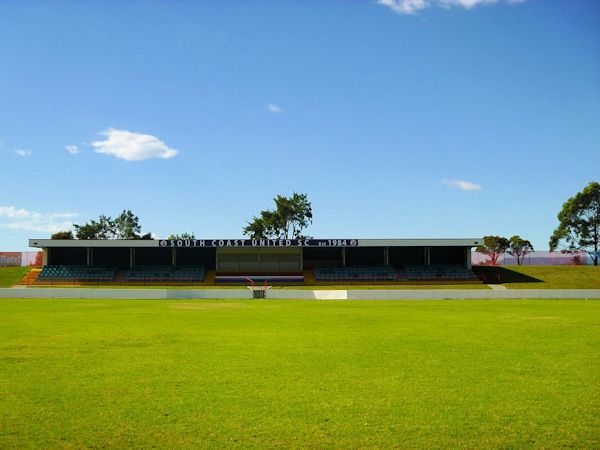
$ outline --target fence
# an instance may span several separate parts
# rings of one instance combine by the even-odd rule
[[[0,267],[15,266],[41,266],[43,263],[43,252],[0,252]]]
[[[585,252],[573,252],[566,253],[559,251],[555,252],[545,251],[535,251],[525,256],[521,264],[524,265],[547,266],[554,265],[593,265],[592,257]],[[476,252],[472,252],[472,265],[492,265],[490,257],[482,253]],[[516,257],[505,253],[500,256],[495,264],[499,265],[518,265]]]

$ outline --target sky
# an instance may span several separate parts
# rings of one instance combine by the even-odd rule
[[[421,238],[505,236],[519,235],[531,241],[536,249],[546,250],[562,203],[600,176],[600,2],[596,0],[517,0],[99,1],[10,1],[0,2],[0,251],[27,251],[27,238],[43,238],[104,214],[114,217],[127,208],[139,216],[142,230],[162,239],[172,233],[193,232],[197,238],[239,238],[246,223],[262,209],[271,208],[276,194],[306,193],[313,206],[314,222],[306,233],[317,238]]]

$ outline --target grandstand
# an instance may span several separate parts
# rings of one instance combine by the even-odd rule
[[[63,240],[31,239],[28,246],[42,249],[44,267],[36,283],[141,283],[170,284],[267,282],[294,283],[312,281],[322,283],[347,283],[479,282],[471,268],[471,248],[480,244],[481,238],[469,239],[309,239],[297,240],[275,239],[197,239],[175,240]]]

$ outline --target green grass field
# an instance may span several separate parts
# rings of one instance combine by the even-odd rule
[[[9,287],[19,282],[31,268],[27,267],[0,267],[0,287]]]
[[[498,266],[492,267],[486,266],[476,267],[476,272],[480,274],[487,275],[490,281],[496,276],[500,276],[501,283],[510,289],[561,289],[565,288],[594,289],[600,289],[600,266]]]
[[[600,448],[600,301],[182,301],[0,300],[0,448],[129,448],[233,447],[332,448]]]

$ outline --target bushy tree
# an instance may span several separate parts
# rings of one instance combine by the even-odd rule
[[[141,227],[139,224],[139,218],[133,214],[131,210],[124,210],[114,221],[115,239],[138,239],[141,231]]]
[[[244,234],[254,239],[259,238],[299,239],[307,237],[301,233],[312,223],[313,216],[311,204],[306,194],[293,193],[291,197],[287,197],[278,195],[274,198],[275,206],[275,210],[264,210],[260,212],[258,216],[254,216],[252,220],[243,230]]]
[[[72,231],[60,231],[51,235],[51,239],[56,240],[73,240],[74,236]]]
[[[517,264],[521,265],[526,255],[534,251],[533,247],[530,241],[524,239],[517,235],[513,235],[509,240],[509,246],[506,252],[517,259]]]
[[[169,235],[167,239],[172,240],[191,240],[196,239],[194,233],[190,233],[184,232],[185,233],[177,234],[173,234]]]
[[[484,238],[483,245],[478,246],[475,251],[482,253],[490,257],[489,263],[495,266],[499,257],[506,252],[510,245],[509,240],[503,237],[499,236],[485,236]]]
[[[87,240],[98,239],[115,239],[115,225],[113,220],[108,216],[100,215],[98,221],[92,219],[88,222],[82,225],[74,224],[77,239]]]
[[[87,240],[94,239],[152,239],[150,232],[140,236],[141,228],[139,224],[139,218],[133,214],[131,210],[124,210],[114,221],[110,216],[100,215],[97,221],[93,220],[81,225],[75,224],[74,226],[77,239]]]
[[[564,250],[572,251],[576,250],[585,251],[592,257],[593,262],[597,267],[600,257],[600,182],[590,182],[583,190],[567,200],[558,214],[559,225],[554,231],[550,239],[549,246],[552,251],[562,246]]]

